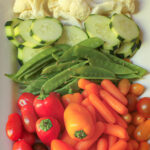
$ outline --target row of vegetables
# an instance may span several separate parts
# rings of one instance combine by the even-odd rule
[[[30,93],[23,93],[18,100],[18,105],[21,115],[14,113],[9,115],[6,127],[6,131],[8,138],[15,142],[13,146],[13,150],[47,150],[47,146],[51,148],[51,150],[118,150],[150,150],[147,141],[150,137],[150,98],[146,97],[137,101],[139,95],[140,97],[145,89],[143,85],[136,83],[132,84],[126,79],[122,79],[117,86],[107,79],[103,80],[100,85],[85,79],[78,79],[78,87],[82,89],[82,93],[65,94],[61,97],[59,93],[51,92],[48,97],[42,100],[39,96],[35,96]],[[36,142],[34,141],[38,138],[42,143]]]

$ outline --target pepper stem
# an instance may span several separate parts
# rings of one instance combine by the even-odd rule
[[[80,131],[76,131],[74,135],[76,135],[74,136],[80,139],[82,139],[86,137],[88,135],[82,130],[78,130]]]
[[[44,131],[46,132],[47,131],[52,127],[52,123],[50,119],[45,119],[44,121],[43,119],[40,123],[40,128]]]

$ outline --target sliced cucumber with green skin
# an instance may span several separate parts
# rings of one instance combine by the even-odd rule
[[[58,40],[61,36],[63,31],[61,23],[56,19],[55,18],[45,17],[46,18],[35,19],[32,24],[31,26],[30,35],[31,36],[37,41],[42,44],[51,44]]]
[[[96,15],[91,15],[86,19],[85,24],[86,31],[90,38],[91,37],[98,37],[104,41],[103,49],[108,50],[114,51],[119,47],[120,43],[120,42],[117,38],[115,34],[111,31],[109,26],[110,22],[110,18],[104,16]]]
[[[139,30],[138,26],[136,24],[132,19],[125,15],[121,14],[116,14],[112,16],[111,19],[110,27],[112,31],[116,34],[117,38],[122,41],[127,42],[135,41],[139,36],[140,31]]]
[[[18,58],[21,62],[22,60],[23,65],[25,63],[38,54],[48,48],[48,47],[39,48],[37,49],[28,47],[24,47],[21,49],[22,48],[18,48]]]
[[[88,39],[88,35],[81,29],[79,27],[73,26],[64,26],[63,29],[63,33],[61,37],[56,43],[57,44],[67,44],[71,46],[73,46],[87,39]]]
[[[121,47],[115,52],[116,56],[117,56],[124,59],[125,58],[129,58],[133,56],[137,51],[140,47],[141,44],[141,40],[138,39],[134,42],[122,43]]]
[[[9,40],[13,43],[11,44],[14,44],[17,48],[19,46],[20,42],[18,41],[17,40],[14,36],[14,29],[19,23],[23,21],[24,20],[18,19],[20,18],[16,18],[10,21],[7,21],[5,24],[5,30],[6,36],[8,39]]]
[[[31,27],[33,20],[26,20],[24,21],[23,21],[15,27],[14,32],[16,40],[17,39],[19,39],[21,44],[18,46],[21,48],[25,46],[28,47],[35,48],[39,48],[44,46],[45,45],[41,44],[31,37],[30,34]]]

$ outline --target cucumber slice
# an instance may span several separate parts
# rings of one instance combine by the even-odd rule
[[[87,38],[88,40],[88,37],[86,33],[81,29],[79,27],[73,26],[65,26],[64,25],[63,30],[64,28],[63,33],[61,37],[56,43],[57,44],[67,44],[73,46],[81,42],[82,41],[86,40]]]
[[[86,19],[85,24],[86,32],[88,33],[89,37],[98,37],[104,41],[103,49],[108,50],[114,51],[119,47],[120,43],[121,42],[117,39],[115,34],[111,31],[109,27],[110,21],[111,20],[107,17],[98,15],[91,15]]]
[[[14,36],[14,30],[15,26],[17,26],[20,22],[24,21],[23,20],[16,18],[11,21],[7,21],[5,24],[5,30],[6,36],[8,39],[9,40],[13,43],[11,44],[13,44],[17,47],[18,47],[20,43],[19,44],[19,40],[18,42]]]
[[[139,29],[135,22],[130,18],[125,15],[121,14],[116,14],[112,16],[110,26],[111,29],[116,35],[119,40],[127,42],[135,41],[139,36]]]
[[[31,37],[30,34],[31,27],[33,20],[27,20],[25,21],[24,21],[19,24],[17,24],[19,25],[15,27],[14,32],[16,38],[19,39],[20,39],[21,45],[18,47],[22,47],[21,48],[25,46],[25,47],[38,48],[45,46],[41,44]]]
[[[24,64],[25,63],[38,54],[48,48],[48,47],[39,48],[37,49],[28,47],[24,47],[21,49],[22,48],[18,48],[18,59]]]
[[[61,23],[56,19],[48,17],[44,17],[46,18],[42,18],[34,20],[34,22],[33,22],[31,27],[30,34],[35,40],[42,44],[51,44],[53,43],[61,37],[62,33],[63,32]]]
[[[125,58],[129,58],[133,56],[137,51],[140,47],[141,43],[141,40],[137,39],[139,40],[137,40],[134,42],[122,43],[121,47],[115,52],[116,56],[117,56],[124,59]]]

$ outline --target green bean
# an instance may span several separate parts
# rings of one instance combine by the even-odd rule
[[[143,77],[144,75],[148,73],[149,72],[145,69],[136,65],[123,60],[117,57],[110,54],[104,54],[108,57],[114,62],[123,66],[125,66],[135,71],[137,71],[137,74],[140,76],[138,77]]]
[[[109,58],[102,53],[98,51],[94,50],[96,49],[89,48],[82,46],[76,46],[73,50],[72,55],[80,58],[88,59],[91,66],[96,66],[102,68],[104,68],[113,72],[116,74],[131,74],[136,72],[137,71],[132,71],[132,70],[122,65],[117,64],[112,62]]]
[[[89,79],[116,79],[116,77],[114,73],[110,71],[103,68],[91,66],[83,66],[81,67],[77,69],[76,68],[76,73],[75,77]]]
[[[66,81],[72,77],[72,75],[75,75],[76,71],[75,73],[75,69],[84,65],[88,62],[87,61],[83,61],[85,62],[82,62],[71,67],[70,68],[63,71],[58,74],[57,74],[53,77],[49,79],[46,83],[44,83],[41,89],[41,94],[40,94],[41,96],[46,95],[50,94],[48,93],[52,91],[53,91],[59,87]]]
[[[72,62],[68,61],[70,62],[60,63],[60,64],[56,62],[54,65],[50,65],[48,66],[42,70],[42,74],[45,74],[55,72],[59,72],[64,70],[80,62],[78,61],[70,61]]]
[[[83,41],[78,44],[79,45],[92,48],[97,48],[101,47],[104,43],[104,41],[97,37],[93,37],[95,38],[90,38]]]

